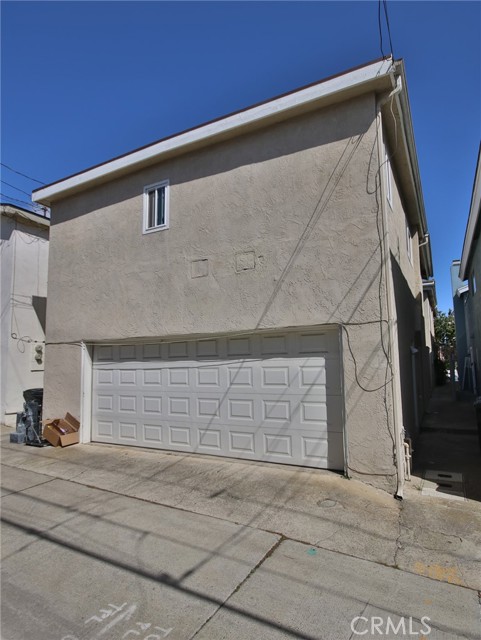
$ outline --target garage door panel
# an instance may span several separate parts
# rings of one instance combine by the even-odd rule
[[[329,439],[325,438],[315,438],[312,434],[303,436],[302,441],[302,449],[301,454],[306,466],[319,466],[323,465],[327,468],[336,469],[341,469],[343,466],[343,461],[342,434],[338,433],[329,434]]]
[[[121,386],[132,386],[136,387],[138,384],[138,373],[141,373],[134,369],[123,369],[118,372],[118,384]]]
[[[173,424],[169,423],[166,428],[168,443],[173,449],[183,448],[189,451],[194,451],[196,447],[196,433],[194,429],[191,429],[189,423],[179,424]]]
[[[139,372],[139,384],[141,387],[150,389],[154,387],[159,387],[163,386],[162,381],[162,374],[164,373],[164,377],[167,372],[162,372],[162,370],[158,369],[144,369]]]
[[[159,448],[161,447],[164,441],[164,430],[162,424],[157,424],[141,423],[141,436],[143,444],[154,447]]]
[[[264,440],[263,444],[264,454],[266,457],[271,456],[280,457],[289,460],[294,459],[293,436],[289,434],[282,435],[276,434],[264,433],[263,436]]]
[[[143,415],[149,415],[162,416],[162,396],[158,395],[142,395],[142,411]]]
[[[211,453],[222,455],[222,451],[226,448],[222,446],[222,441],[226,436],[225,431],[220,428],[212,428],[198,428],[198,451],[202,453]]]
[[[156,394],[139,393],[135,394],[97,394],[96,399],[96,415],[98,419],[110,419],[114,414],[126,419],[136,414],[151,419],[187,422],[191,424],[222,424],[227,425],[248,424],[256,428],[270,427],[291,430],[308,429],[342,432],[342,424],[339,420],[342,400],[340,396],[309,395],[305,397],[286,395],[278,399],[263,398],[261,394],[250,396],[246,394],[238,394],[223,398],[207,394],[194,398],[188,395]]]
[[[98,420],[96,424],[96,432],[97,440],[105,439],[105,441],[112,442],[114,435],[114,426],[112,420]]]
[[[94,409],[97,415],[101,413],[109,412],[112,413],[114,409],[114,397],[113,393],[105,392],[104,393],[102,389],[102,393],[98,393],[95,398],[95,402]]]
[[[282,332],[269,334],[131,345],[98,346],[95,350],[93,385],[93,440],[162,449],[204,453],[256,460],[329,468],[343,468],[342,407],[338,337],[336,331]]]
[[[244,336],[242,337],[228,338],[226,348],[226,355],[229,357],[252,356],[255,352],[254,342],[259,343],[254,337],[248,336]]]
[[[138,426],[137,422],[121,421],[119,424],[119,432],[118,436],[120,442],[125,442],[126,444],[130,444],[137,441],[139,435],[138,430]]]
[[[214,366],[210,366],[206,367],[199,367],[192,371],[193,385],[201,389],[207,388],[212,389],[220,389],[222,382],[222,373],[220,367]]]

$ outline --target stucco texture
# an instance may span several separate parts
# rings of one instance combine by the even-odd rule
[[[17,412],[22,412],[24,402],[23,393],[26,389],[43,387],[43,364],[35,364],[33,350],[36,344],[43,345],[45,338],[44,329],[45,319],[43,314],[47,293],[48,231],[43,224],[37,224],[16,213],[14,206],[8,213],[8,205],[2,205],[0,247],[1,245],[1,329],[0,420],[9,426],[16,427]],[[3,213],[4,206],[7,211]]]
[[[411,236],[411,253],[409,257],[406,230],[408,217],[400,191],[397,174],[395,150],[389,150],[392,160],[392,203],[386,202],[386,214],[390,245],[390,263],[394,287],[395,309],[398,339],[399,360],[402,394],[403,425],[408,435],[413,439],[417,437],[424,413],[426,412],[432,389],[431,377],[432,367],[432,353],[429,331],[432,320],[432,312],[428,304],[423,305],[423,290],[419,252],[419,238],[417,228],[409,225]],[[417,350],[413,355],[411,347]]]
[[[480,235],[478,234],[473,243],[471,266],[469,274],[469,293],[467,305],[468,323],[468,346],[472,348],[473,354],[475,360],[477,387],[477,393],[481,396],[481,248]],[[473,282],[473,277],[476,282],[476,291],[474,291]]]
[[[50,343],[88,342],[212,334],[301,326],[347,324],[342,333],[346,428],[350,461],[372,484],[393,489],[392,410],[385,353],[380,349],[382,322],[387,316],[378,227],[379,205],[373,189],[374,176],[379,167],[377,152],[375,95],[369,95],[317,111],[170,160],[104,184],[54,204],[52,211],[47,339]],[[60,345],[47,351],[46,406],[51,413],[75,409],[80,386],[80,367],[77,356],[70,358],[72,346]],[[170,229],[142,235],[142,195],[144,186],[167,179],[170,183]],[[382,388],[369,394],[361,387]]]

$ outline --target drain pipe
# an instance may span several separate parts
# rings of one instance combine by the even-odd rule
[[[406,480],[409,481],[411,480],[411,461],[412,457],[411,452],[411,445],[409,439],[406,439],[403,444],[404,448],[404,456],[405,468]]]
[[[378,101],[378,111],[380,111],[380,108],[389,101],[402,91],[402,81],[401,76],[397,75],[394,88],[389,94]],[[395,78],[394,74],[390,74],[393,80]]]
[[[399,500],[403,499],[406,463],[405,462],[404,429],[402,423],[402,410],[399,355],[398,351],[397,328],[395,321],[395,309],[394,286],[392,280],[392,272],[389,259],[390,253],[389,230],[384,194],[386,190],[385,181],[385,173],[379,170],[382,188],[381,193],[381,208],[384,234],[381,240],[383,248],[384,260],[383,266],[385,275],[388,318],[388,330],[391,358],[391,365],[393,373],[391,385],[393,402],[393,417],[394,421],[393,430],[395,464],[397,475],[397,485],[394,497]],[[384,156],[381,111],[381,107],[402,91],[402,82],[401,77],[391,74],[394,88],[389,94],[377,102],[377,117],[380,121],[378,125],[381,133],[378,137],[378,156],[380,160]],[[379,161],[380,169],[382,165]]]
[[[427,245],[429,243],[430,239],[429,233],[425,233],[424,237],[422,242],[418,244],[418,248],[420,248]]]

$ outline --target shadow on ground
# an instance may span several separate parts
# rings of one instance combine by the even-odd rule
[[[460,496],[481,502],[481,451],[476,422],[473,396],[458,393],[456,398],[450,385],[434,388],[428,412],[425,416],[419,436],[414,446],[413,461],[413,479],[421,490],[428,485],[441,497],[453,497]]]

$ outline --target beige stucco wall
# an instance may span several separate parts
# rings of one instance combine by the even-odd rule
[[[391,268],[394,288],[395,308],[395,320],[397,327],[402,404],[402,417],[403,425],[410,437],[416,438],[424,414],[426,410],[431,392],[430,380],[431,354],[426,342],[426,323],[430,323],[428,310],[424,308],[419,246],[420,241],[417,229],[410,224],[411,238],[411,257],[409,257],[406,237],[407,213],[403,204],[396,167],[396,154],[388,148],[391,159],[392,202],[385,199],[386,217],[389,239]],[[414,355],[414,374],[412,347],[418,351]]]
[[[434,386],[434,356],[433,349],[435,332],[434,334],[434,313],[428,295],[424,293],[423,296],[423,307],[424,329],[424,345],[427,362],[427,366],[424,367],[424,387],[425,391],[431,393]]]
[[[390,490],[395,486],[391,436],[392,402],[386,372],[386,358],[381,346],[381,317],[386,318],[384,283],[380,285],[380,249],[376,224],[378,207],[372,186],[378,168],[374,95],[319,111],[161,163],[54,204],[52,214],[47,341],[65,343],[254,331],[258,329],[345,323],[352,324],[342,332],[346,425],[352,474]],[[79,348],[68,344],[48,348],[45,408],[50,415],[69,412],[80,415],[80,381]],[[142,195],[144,186],[167,178],[170,182],[170,229],[142,235]],[[208,276],[194,278],[196,260],[208,260]],[[240,271],[240,263],[254,261],[255,268]]]
[[[469,274],[469,295],[467,300],[468,328],[468,347],[471,347],[475,360],[477,383],[477,393],[481,396],[481,243],[479,237],[472,242],[474,246]],[[476,281],[476,293],[473,292],[473,274]]]
[[[1,215],[1,257],[0,261],[1,283],[1,320],[0,421],[10,426],[16,426],[16,413],[23,410],[23,391],[30,388],[43,388],[44,367],[34,363],[32,349],[37,342],[44,346],[45,335],[38,309],[34,307],[32,296],[45,300],[47,295],[48,231],[45,227],[30,222],[12,214]]]

